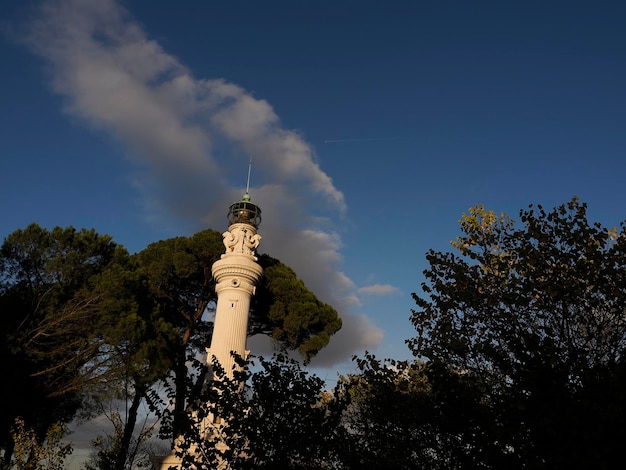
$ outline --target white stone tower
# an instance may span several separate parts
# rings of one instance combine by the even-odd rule
[[[215,357],[229,378],[233,377],[234,353],[245,359],[249,353],[246,349],[250,301],[255,292],[256,286],[263,273],[261,266],[257,263],[256,252],[261,236],[256,232],[261,220],[261,209],[251,201],[247,191],[241,200],[231,205],[228,213],[229,229],[222,235],[226,251],[213,265],[212,273],[216,283],[217,304],[211,346],[207,350],[207,360],[209,367]]]
[[[224,370],[227,377],[233,379],[234,354],[246,359],[249,353],[246,349],[250,301],[255,292],[257,284],[263,273],[261,266],[257,263],[256,250],[262,237],[256,232],[261,220],[261,210],[251,199],[247,189],[243,198],[230,206],[228,214],[229,228],[222,234],[226,252],[212,265],[212,273],[216,283],[217,304],[211,345],[207,350],[207,363],[210,368],[215,358]],[[153,460],[163,470],[171,468],[181,468],[181,459],[177,457],[174,449],[168,457]],[[218,467],[223,470],[229,467],[226,462]],[[217,417],[210,417],[211,421]]]

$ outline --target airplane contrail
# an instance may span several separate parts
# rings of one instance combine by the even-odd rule
[[[343,139],[325,140],[324,143],[338,143],[359,142],[367,141],[388,140],[392,140],[397,138],[395,137],[382,137],[380,138],[361,138],[347,139]]]

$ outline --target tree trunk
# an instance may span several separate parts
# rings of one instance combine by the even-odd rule
[[[0,469],[5,470],[11,469],[11,461],[15,448],[15,444],[13,438],[9,437],[6,444],[3,455],[3,459],[0,464]]]
[[[137,421],[138,409],[145,395],[146,387],[142,387],[137,389],[129,409],[122,437],[121,436],[120,447],[117,453],[115,463],[115,470],[124,470],[125,468],[127,457],[135,426]]]
[[[183,433],[185,425],[185,416],[187,393],[187,377],[186,354],[186,350],[183,346],[181,350],[174,366],[175,395],[172,426],[172,434],[173,442]]]

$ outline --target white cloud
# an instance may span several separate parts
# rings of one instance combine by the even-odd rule
[[[379,296],[392,295],[400,293],[400,289],[394,286],[387,284],[376,284],[372,285],[359,288],[357,291],[360,294],[375,296]]]
[[[339,309],[345,326],[320,360],[328,364],[345,360],[351,353],[374,347],[383,333],[365,318],[350,311],[358,302],[354,285],[341,271],[341,240],[333,228],[333,218],[341,217],[347,207],[343,195],[317,163],[314,149],[298,133],[283,128],[276,113],[267,101],[256,98],[239,86],[221,79],[202,80],[193,77],[189,70],[147,35],[123,7],[114,1],[51,0],[45,3],[31,26],[27,42],[49,65],[53,90],[64,97],[66,112],[111,135],[124,145],[130,158],[138,165],[133,185],[142,193],[149,216],[159,220],[176,220],[195,231],[207,227],[221,229],[225,223],[225,211],[229,204],[241,197],[248,156],[252,156],[259,186],[251,188],[252,197],[263,209],[261,250],[289,264],[319,297]],[[237,176],[237,185],[228,180],[234,172]],[[308,207],[315,207],[318,213],[307,212]]]

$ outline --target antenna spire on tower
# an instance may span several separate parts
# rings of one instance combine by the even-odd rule
[[[249,165],[247,179],[246,190],[246,194],[250,193],[249,192],[250,177],[251,171],[251,167],[252,159],[250,156]]]

